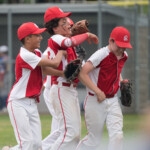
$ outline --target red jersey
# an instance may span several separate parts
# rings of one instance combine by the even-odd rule
[[[126,52],[124,52],[124,56],[120,59],[118,60],[116,56],[107,48],[109,47],[105,47],[101,49],[100,49],[93,54],[88,60],[89,61],[92,63],[95,68],[92,72],[89,73],[89,75],[91,79],[95,84],[98,87],[105,93],[106,97],[113,97],[117,92],[119,88],[119,80],[121,72],[125,62],[126,61],[128,57]],[[89,88],[88,90],[91,92],[92,92]]]

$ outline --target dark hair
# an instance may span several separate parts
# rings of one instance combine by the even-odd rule
[[[51,35],[54,35],[55,34],[53,30],[53,28],[57,27],[58,25],[58,23],[61,18],[57,18],[53,19],[48,22],[44,24],[45,28],[47,28],[47,32]]]
[[[116,41],[113,39],[110,40],[114,43]]]
[[[25,38],[24,38],[20,40],[23,45],[25,44]],[[31,34],[29,35],[28,36],[28,37],[32,37],[32,34]],[[26,35],[26,37],[27,37],[27,36]]]
[[[24,38],[20,40],[23,45],[24,45],[25,41],[25,38]]]

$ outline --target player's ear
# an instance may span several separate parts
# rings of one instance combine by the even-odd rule
[[[113,40],[110,36],[109,40],[109,44],[112,43],[114,43],[114,38]]]
[[[109,38],[109,45],[111,42],[111,38]]]
[[[53,30],[55,34],[58,32],[58,27],[54,27]]]
[[[29,42],[32,36],[33,35],[29,35],[24,38],[25,43]]]

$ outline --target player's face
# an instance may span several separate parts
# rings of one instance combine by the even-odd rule
[[[111,47],[109,47],[112,52],[116,55],[118,56],[122,56],[124,52],[126,49],[126,48],[119,47],[113,39],[110,39],[109,42],[109,46]]]
[[[66,18],[61,18],[58,25],[57,29],[57,33],[62,35],[65,36],[71,35],[71,28],[70,23],[69,23],[67,18],[65,17]]]
[[[29,42],[30,40],[30,45],[32,48],[33,49],[39,49],[40,47],[41,40],[43,39],[41,34],[34,34],[30,37]]]

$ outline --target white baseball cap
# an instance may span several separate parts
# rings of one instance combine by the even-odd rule
[[[4,45],[0,46],[0,52],[3,53],[7,52],[8,50],[8,46]]]

